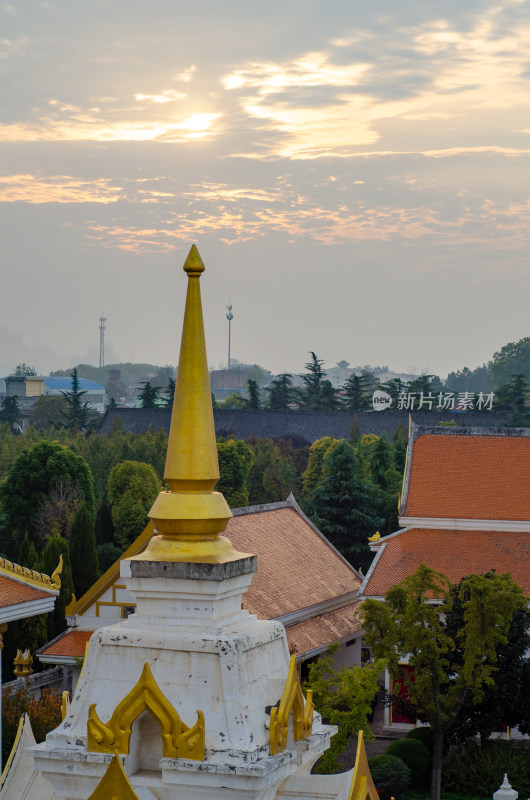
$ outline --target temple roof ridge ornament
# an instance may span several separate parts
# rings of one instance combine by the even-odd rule
[[[140,561],[166,561],[200,563],[224,563],[245,558],[247,554],[237,553],[223,533],[232,514],[223,495],[213,490],[220,477],[207,360],[199,279],[205,268],[196,246],[192,245],[183,267],[188,277],[188,283],[178,370],[166,459],[164,479],[170,490],[160,492],[149,513],[157,535],[152,538],[146,550],[132,559]]]
[[[60,592],[61,584],[60,576],[63,566],[63,560],[61,554],[59,562],[51,577],[45,574],[20,565],[0,557],[0,573],[33,587],[56,593]]]

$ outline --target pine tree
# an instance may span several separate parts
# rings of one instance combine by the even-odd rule
[[[289,405],[293,398],[292,375],[287,373],[281,373],[276,379],[272,381],[270,387],[265,388],[269,395],[269,400],[268,409],[277,411],[289,409]]]
[[[353,448],[345,440],[341,440],[324,456],[322,480],[313,491],[312,500],[315,524],[354,567],[366,568],[372,559],[367,540],[383,524],[383,519],[374,512],[374,489],[362,481],[359,466]]]
[[[323,360],[318,358],[314,352],[310,351],[311,360],[305,364],[305,368],[308,373],[301,376],[304,383],[303,398],[303,407],[307,410],[321,410],[322,394],[322,385],[325,375],[325,371],[323,367]]]
[[[507,413],[509,415],[508,424],[511,427],[526,427],[530,426],[530,418],[526,405],[526,400],[529,394],[529,386],[521,373],[513,376],[509,382],[500,388],[497,392],[495,404],[497,410]]]
[[[334,411],[339,409],[339,402],[337,398],[335,390],[328,379],[322,381],[318,403],[318,410],[323,411]]]
[[[140,402],[140,408],[153,408],[157,407],[157,402],[159,399],[159,395],[158,388],[151,385],[149,381],[143,382],[143,388],[137,396],[137,398]]]
[[[64,391],[60,393],[65,399],[67,404],[67,408],[65,416],[65,420],[67,427],[72,428],[77,427],[82,430],[87,427],[90,412],[87,403],[82,400],[87,391],[80,390],[80,387],[77,368],[74,368],[71,373],[72,383],[72,387],[71,391]]]
[[[257,381],[248,378],[247,382],[247,389],[248,397],[246,403],[246,407],[251,410],[260,410],[261,406],[260,393]]]
[[[391,396],[392,402],[389,410],[395,411],[397,408],[399,395],[404,391],[404,384],[402,380],[398,378],[394,378],[380,384],[378,388]]]
[[[367,384],[365,377],[352,374],[347,379],[343,387],[344,395],[343,404],[346,409],[353,412],[363,411],[369,409],[370,405]]]
[[[173,407],[174,398],[176,386],[176,382],[174,378],[169,377],[168,381],[168,385],[165,390],[164,395],[164,407],[169,408]]]
[[[69,538],[69,554],[75,593],[77,597],[81,597],[95,582],[99,576],[99,570],[94,531],[94,522],[85,503],[81,503],[72,523]]]

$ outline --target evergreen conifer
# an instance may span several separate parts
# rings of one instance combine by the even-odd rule
[[[331,542],[354,567],[366,569],[372,559],[367,540],[384,522],[374,511],[375,494],[373,488],[363,482],[358,462],[353,449],[345,440],[341,440],[327,452],[324,458],[322,479],[312,493],[313,516],[315,523]]]
[[[67,605],[71,602],[74,591],[70,561],[69,557],[68,544],[64,538],[57,534],[48,541],[42,553],[41,564],[41,571],[51,576],[59,564],[61,554],[63,558],[63,567],[61,575],[61,588],[55,602],[54,611],[47,615],[47,631],[48,639],[53,638],[64,630],[66,626],[65,611]]]
[[[69,538],[69,552],[72,575],[76,596],[81,597],[95,582],[99,576],[99,570],[94,531],[94,522],[85,503],[82,503],[75,516],[71,526]]]

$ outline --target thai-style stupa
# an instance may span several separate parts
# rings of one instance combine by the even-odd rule
[[[74,697],[65,711],[62,725],[47,735],[46,741],[27,750],[36,775],[53,787],[53,800],[201,800],[216,798],[255,800],[318,798],[357,800],[377,797],[368,769],[361,738],[355,771],[330,776],[310,775],[312,765],[328,746],[335,728],[323,725],[309,694],[304,696],[297,677],[295,657],[290,658],[284,626],[278,622],[260,620],[242,608],[242,595],[251,584],[257,557],[236,551],[223,533],[231,514],[223,495],[214,491],[219,474],[205,344],[199,281],[205,266],[193,245],[184,265],[188,283],[178,374],[164,477],[167,488],[159,494],[149,514],[156,532],[144,553],[121,562],[121,578],[136,599],[136,612],[120,623],[99,629],[92,635]],[[24,796],[6,800],[34,800],[29,788]]]

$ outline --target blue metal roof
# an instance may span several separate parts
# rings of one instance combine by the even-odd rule
[[[72,379],[69,375],[68,377],[44,377],[44,382],[46,389],[50,390],[71,391],[72,389]],[[78,380],[80,390],[98,390],[103,391],[104,387],[94,381],[80,377]]]

